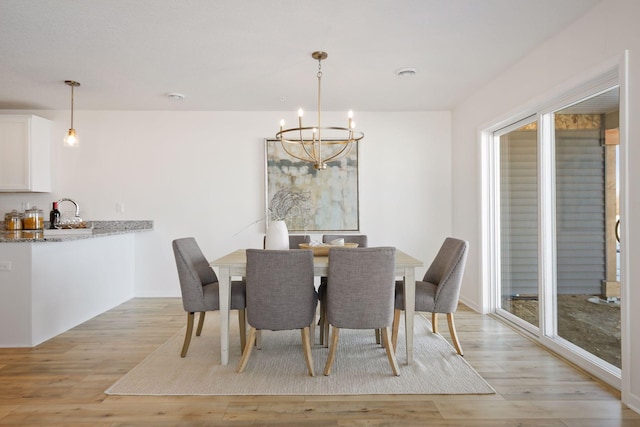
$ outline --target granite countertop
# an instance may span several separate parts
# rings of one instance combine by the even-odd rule
[[[47,235],[42,231],[33,231],[29,230],[15,231],[4,231],[4,222],[0,222],[0,239],[0,243],[33,242],[62,242],[101,237],[113,235],[150,231],[153,229],[153,220],[126,220],[122,221],[86,221],[92,225],[92,233],[72,234],[73,230],[68,235],[61,231],[54,235]],[[48,222],[46,222],[44,227],[48,227]]]

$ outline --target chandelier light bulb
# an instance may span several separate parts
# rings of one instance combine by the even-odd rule
[[[303,117],[304,113],[304,112],[302,108],[299,108],[298,111],[298,117]]]

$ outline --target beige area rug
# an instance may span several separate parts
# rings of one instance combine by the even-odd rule
[[[232,338],[229,365],[220,365],[218,313],[208,313],[201,337],[193,337],[187,356],[179,358],[185,330],[179,331],[104,393],[114,395],[341,395],[364,394],[491,394],[496,392],[454,349],[443,337],[432,333],[430,323],[420,315],[415,316],[414,362],[410,367],[406,363],[403,332],[399,337],[398,347],[399,377],[393,376],[384,349],[375,343],[375,332],[366,330],[342,330],[336,359],[330,377],[322,374],[329,349],[316,345],[312,350],[316,377],[308,377],[303,355],[299,331],[263,332],[262,348],[253,350],[244,374],[235,373],[240,357],[237,317],[232,314],[231,323]]]

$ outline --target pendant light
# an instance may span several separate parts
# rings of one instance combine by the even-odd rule
[[[303,126],[302,119],[304,113],[302,109],[298,109],[298,127],[284,129],[284,120],[281,120],[279,132],[276,133],[276,137],[280,142],[282,147],[286,153],[295,158],[312,164],[316,170],[323,170],[327,168],[327,162],[336,161],[345,157],[349,154],[353,146],[364,137],[363,133],[355,130],[355,124],[352,119],[353,113],[349,111],[347,127],[336,126],[326,127],[321,127],[321,81],[322,75],[321,62],[329,56],[325,51],[316,51],[311,54],[313,59],[318,61],[317,84],[317,123],[313,126]]]
[[[74,88],[80,86],[80,83],[75,81],[70,80],[66,80],[65,84],[71,87],[71,125],[64,139],[64,147],[79,147],[79,139],[77,135],[76,131],[73,126],[74,102]]]

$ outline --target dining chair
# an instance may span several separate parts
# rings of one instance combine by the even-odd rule
[[[395,247],[376,247],[359,249],[333,248],[329,251],[329,269],[326,293],[326,318],[332,329],[329,353],[324,370],[324,375],[329,375],[334,361],[341,329],[378,329],[382,331],[383,344],[394,375],[400,375],[394,349],[391,344],[389,331],[393,323],[395,271]]]
[[[310,235],[289,235],[289,249],[300,249],[299,243],[310,243],[311,239]],[[256,341],[256,346],[259,350],[261,347],[261,335],[258,331]],[[266,249],[266,234],[263,239],[263,249]],[[315,328],[311,328],[311,336],[314,337],[315,335]]]
[[[324,296],[326,291],[327,281],[327,277],[321,277],[318,293],[320,304],[320,314],[318,323],[320,328],[319,335],[319,340],[321,345],[328,348],[329,330],[329,324],[325,321],[326,317],[326,313],[324,301]],[[332,234],[322,235],[322,243],[329,243],[337,239],[344,239],[344,243],[357,243],[359,248],[366,248],[368,245],[368,239],[367,235],[352,235]],[[379,332],[376,332],[376,342],[380,344]]]
[[[367,235],[352,235],[346,234],[348,235],[334,234],[327,234],[322,236],[322,243],[329,243],[337,239],[344,239],[344,243],[358,243],[358,248],[363,248],[368,246],[368,239]]]
[[[310,235],[289,235],[289,249],[300,249],[299,243],[310,243],[311,239]],[[266,248],[266,234],[263,239],[263,249]]]
[[[196,335],[200,337],[202,330],[206,312],[219,310],[219,289],[218,278],[193,237],[174,239],[172,244],[182,296],[183,307],[187,314],[187,328],[181,353],[181,357],[185,357],[188,350],[193,332],[193,328],[195,312],[200,312]],[[233,281],[231,288],[231,302],[230,309],[238,310],[238,317],[240,332],[241,348],[244,349],[246,343],[245,314],[245,283],[241,281]]]
[[[457,336],[453,315],[457,308],[462,280],[469,246],[468,241],[447,237],[425,275],[422,281],[416,281],[415,294],[415,312],[432,312],[432,333],[438,333],[437,313],[446,313],[452,341],[458,354],[464,356]],[[397,348],[397,339],[401,312],[404,308],[404,284],[399,280],[396,284],[394,319],[392,333],[393,348]]]
[[[244,371],[256,339],[256,332],[264,330],[278,331],[300,329],[304,356],[310,376],[315,376],[309,334],[310,325],[314,322],[318,299],[314,284],[313,252],[309,250],[270,250],[246,249],[246,284],[247,318],[250,327],[248,340],[237,369],[239,374]]]

